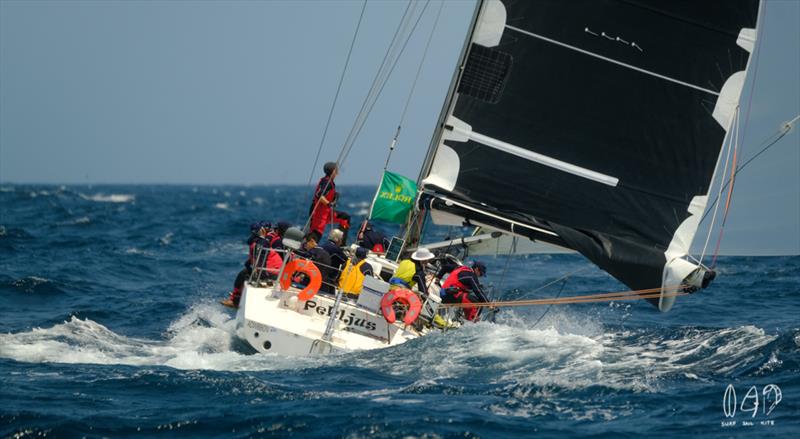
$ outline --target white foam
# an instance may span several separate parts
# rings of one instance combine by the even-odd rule
[[[132,248],[127,248],[124,252],[127,254],[143,255],[147,256],[151,256],[153,255],[149,252],[135,247],[130,247]]]
[[[159,240],[160,244],[165,246],[171,244],[174,233],[173,232],[169,232],[162,236]]]
[[[214,207],[218,209],[227,210],[229,209],[229,204],[220,202],[215,204]]]
[[[419,380],[409,387],[430,386],[439,382],[468,381],[490,370],[490,379],[509,399],[529,401],[532,393],[548,392],[548,388],[583,388],[599,385],[612,388],[646,392],[657,391],[660,379],[675,376],[702,381],[711,374],[727,373],[753,360],[755,354],[776,338],[753,326],[717,329],[685,329],[678,337],[665,339],[662,332],[625,331],[606,333],[584,316],[555,313],[550,324],[531,327],[532,323],[516,319],[510,312],[505,324],[480,323],[445,333],[436,333],[394,348],[314,358],[285,357],[274,354],[246,355],[235,350],[242,342],[235,339],[235,320],[216,303],[200,303],[179,316],[167,329],[162,339],[151,340],[120,335],[94,320],[74,318],[49,328],[0,335],[0,356],[26,362],[117,364],[140,366],[166,366],[179,369],[205,369],[235,371],[254,370],[293,370],[325,366],[365,368],[401,376],[414,376]],[[530,405],[511,408],[501,404],[491,410],[511,416],[532,416],[553,407]],[[381,401],[402,389],[379,389],[381,391],[355,392],[349,396]],[[564,330],[577,322],[588,322],[580,333]],[[775,354],[763,367],[767,370],[781,363]],[[607,419],[606,413],[599,408],[590,419]]]
[[[99,193],[91,195],[86,195],[82,193],[77,193],[80,197],[86,200],[98,202],[123,203],[131,202],[135,200],[135,195],[131,194],[109,194]]]
[[[152,340],[123,336],[92,320],[73,317],[61,324],[48,328],[36,328],[30,331],[0,335],[0,356],[24,362],[41,363],[58,363],[115,364],[135,366],[166,366],[180,369],[243,370],[256,370],[293,369],[317,365],[322,360],[293,358],[274,355],[246,355],[233,350],[235,324],[230,315],[217,304],[203,303],[193,307],[171,324],[164,340]]]

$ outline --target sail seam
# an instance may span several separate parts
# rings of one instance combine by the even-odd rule
[[[720,96],[718,92],[689,83],[638,67],[610,58],[564,43],[509,25],[504,26],[514,31],[554,44],[606,61],[655,77],[671,82],[691,88],[717,96]]]

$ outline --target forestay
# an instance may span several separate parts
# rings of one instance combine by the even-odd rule
[[[755,0],[732,0],[723,2],[607,0],[502,2],[493,0],[483,2],[468,41],[455,91],[445,105],[429,158],[422,172],[425,194],[423,199],[435,222],[483,225],[576,250],[634,290],[675,286],[698,268],[685,259],[707,201],[707,196],[727,132],[734,122],[750,54],[754,47],[759,3]],[[671,299],[657,303],[664,312],[672,306]]]

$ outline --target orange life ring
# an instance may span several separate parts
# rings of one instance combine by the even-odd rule
[[[396,289],[386,293],[381,300],[381,309],[386,321],[390,324],[396,322],[396,316],[392,304],[395,302],[400,302],[408,305],[409,309],[402,320],[405,325],[410,325],[418,318],[422,308],[422,303],[416,294],[406,289]]]
[[[298,299],[303,300],[308,300],[314,297],[319,290],[322,284],[321,272],[313,262],[303,259],[295,259],[287,264],[280,279],[280,285],[283,290],[288,290],[291,285],[291,280],[295,272],[299,272],[307,275],[310,279],[309,283],[298,295]]]

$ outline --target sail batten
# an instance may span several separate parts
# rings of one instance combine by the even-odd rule
[[[619,179],[572,164],[564,162],[506,142],[475,132],[466,130],[462,127],[453,127],[452,130],[464,135],[470,139],[481,144],[549,167],[610,186],[617,186]]]

